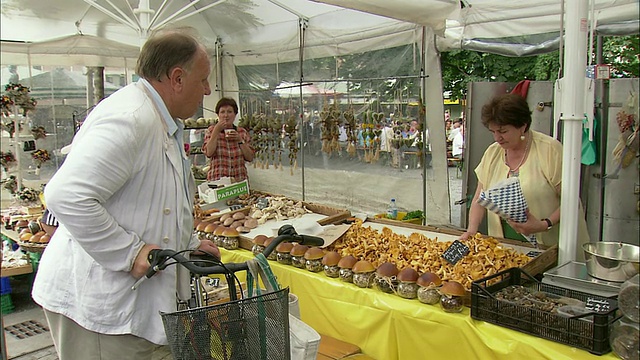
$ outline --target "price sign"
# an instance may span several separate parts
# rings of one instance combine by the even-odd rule
[[[588,297],[586,302],[585,307],[587,310],[596,312],[601,313],[607,313],[612,310],[612,305],[608,299],[596,299],[589,297]]]
[[[534,258],[541,254],[543,252],[537,251],[532,251],[534,250],[530,251],[526,254],[529,257]]]
[[[458,240],[456,240],[443,252],[442,256],[445,260],[454,265],[468,254],[470,250],[469,247]]]

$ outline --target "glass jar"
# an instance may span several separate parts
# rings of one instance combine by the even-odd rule
[[[432,305],[437,304],[440,300],[441,296],[437,288],[431,288],[419,286],[417,293],[418,300],[423,303]]]
[[[289,252],[276,252],[276,259],[278,263],[285,265],[291,265],[292,262],[292,258]]]
[[[397,290],[397,294],[401,297],[407,299],[415,299],[417,296],[418,285],[414,282],[410,282],[404,281],[406,282],[400,282],[398,285]]]
[[[277,261],[277,252],[273,251],[272,251],[267,258],[268,260]]]
[[[335,278],[339,277],[340,269],[337,265],[330,266],[328,265],[324,265],[324,271],[325,275],[331,278]]]
[[[264,246],[256,244],[254,244],[251,250],[254,255],[254,256],[259,254],[263,252],[265,248]]]
[[[323,270],[322,258],[318,258],[320,259],[307,259],[305,263],[305,265],[306,269],[312,272],[319,272]]]
[[[222,236],[216,236],[212,235],[212,238],[209,240],[212,240],[216,246],[220,247],[224,247],[224,239],[226,239]]]
[[[375,274],[374,272],[370,272],[366,273],[353,273],[353,283],[358,286],[362,288],[367,288],[371,286],[373,282]]]
[[[342,281],[350,283],[354,282],[353,281],[353,273],[351,269],[347,268],[340,268],[339,273],[339,277]]]
[[[614,353],[615,354],[622,359],[627,360],[635,360],[639,358],[640,354],[640,324],[634,322],[623,316],[623,317],[616,321],[612,324],[611,331],[609,335],[611,348]]]
[[[443,294],[440,299],[440,303],[442,308],[445,312],[454,313],[458,313],[462,311],[463,307],[463,301],[462,297],[458,296],[454,296]]]
[[[222,245],[225,249],[230,250],[234,250],[238,248],[238,238],[236,237],[224,237],[222,243]]]
[[[394,293],[398,285],[398,282],[395,276],[387,277],[389,276],[383,276],[376,273],[375,277],[374,282],[377,288],[381,291],[387,293]]]
[[[634,322],[639,323],[640,321],[640,301],[637,294],[640,292],[640,274],[637,274],[624,282],[620,288],[618,296],[618,306],[623,315]]]
[[[304,259],[304,255],[299,255],[301,256],[292,256],[291,259],[291,263],[294,267],[304,269],[305,267],[306,260]]]

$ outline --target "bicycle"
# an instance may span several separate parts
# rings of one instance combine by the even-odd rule
[[[289,327],[289,289],[285,288],[245,298],[235,272],[250,271],[249,261],[240,263],[223,263],[212,255],[208,258],[189,259],[180,253],[170,249],[153,249],[148,256],[148,260],[151,265],[147,273],[132,286],[133,291],[146,279],[150,278],[168,266],[178,264],[188,269],[192,274],[192,288],[195,292],[195,301],[188,304],[186,309],[168,313],[161,313],[171,352],[176,360],[198,360],[202,359],[229,360],[290,360]],[[214,274],[224,275],[227,280],[230,301],[222,304],[203,306],[202,287],[200,277]],[[286,240],[307,245],[318,246],[324,243],[322,238],[305,235],[299,235],[291,225],[284,225],[278,231],[278,236],[256,258],[268,267],[266,257],[282,242]],[[237,298],[236,281],[240,287],[242,298]]]

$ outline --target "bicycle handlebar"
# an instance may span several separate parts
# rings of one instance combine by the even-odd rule
[[[146,274],[142,277],[131,287],[134,291],[144,280],[152,277],[159,271],[164,269],[172,263],[167,263],[168,259],[172,259],[193,273],[198,275],[225,274],[248,270],[247,262],[222,264],[220,260],[210,255],[213,260],[200,260],[194,261],[171,249],[154,249],[149,252],[147,259],[150,265],[150,267]],[[287,240],[305,245],[320,246],[324,244],[323,238],[306,235],[299,235],[291,225],[284,225],[278,231],[278,236],[267,246],[263,252],[265,258],[282,242]],[[203,264],[216,264],[217,265],[207,266]]]

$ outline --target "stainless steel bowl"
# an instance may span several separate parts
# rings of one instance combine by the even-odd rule
[[[632,277],[639,272],[640,256],[640,247],[630,244],[615,242],[595,242],[583,244],[583,249],[585,254],[586,266],[588,274],[599,279],[616,282],[623,282]]]

